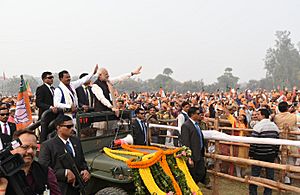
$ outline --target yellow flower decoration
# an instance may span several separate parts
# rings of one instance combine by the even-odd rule
[[[138,168],[140,176],[142,179],[150,194],[162,195],[166,195],[167,193],[160,189],[157,185],[151,173],[150,167],[155,163],[160,162],[160,165],[168,176],[171,178],[173,186],[175,190],[176,195],[182,195],[181,190],[172,173],[166,160],[166,155],[172,155],[176,156],[176,152],[177,152],[181,149],[179,148],[172,150],[167,150],[163,151],[162,149],[156,147],[148,146],[136,146],[122,145],[122,148],[129,151],[118,150],[114,150],[107,148],[103,148],[104,152],[110,157],[117,160],[123,161],[127,163],[128,167],[133,168]],[[185,161],[181,158],[177,158],[175,157],[178,168],[184,173],[187,184],[191,190],[193,194],[196,193],[196,195],[202,195],[202,193],[190,174],[187,166]],[[119,155],[128,155],[133,156],[142,157],[142,161],[134,161],[134,158],[129,159]],[[153,150],[157,152],[150,153],[143,151],[137,149],[144,149]]]
[[[185,174],[185,179],[186,177],[187,184],[191,190],[193,194],[195,191],[197,195],[202,195],[202,193],[200,189],[193,179],[184,160],[180,158],[175,158],[176,160],[176,162],[180,170]]]
[[[166,195],[167,193],[163,191],[159,188],[155,182],[154,178],[153,178],[149,167],[147,168],[140,168],[139,171],[141,177],[145,185],[150,193],[151,194],[162,195]],[[147,160],[155,155],[152,153],[150,154],[146,155],[141,159],[143,160]]]
[[[110,157],[114,159],[126,162],[129,159],[127,158],[119,155],[115,155],[118,154],[128,155],[135,156],[141,156],[145,155],[143,153],[135,152],[124,151],[118,150],[113,150],[106,147],[103,148],[103,149],[106,154]]]

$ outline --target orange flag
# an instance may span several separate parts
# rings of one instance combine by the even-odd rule
[[[15,115],[15,121],[17,128],[17,130],[23,129],[25,128],[32,123],[32,116],[31,112],[29,96],[28,85],[23,78],[23,75],[21,75],[21,78],[20,87],[17,99]]]
[[[160,87],[159,91],[160,97],[166,97],[165,93],[162,87]]]

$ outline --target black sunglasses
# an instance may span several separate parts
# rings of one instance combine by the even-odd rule
[[[9,113],[0,113],[1,116],[9,116]]]
[[[65,127],[69,129],[73,128],[74,125],[73,124],[71,125],[61,125],[59,126]]]
[[[53,79],[55,77],[51,76],[48,76],[45,78],[49,79]]]

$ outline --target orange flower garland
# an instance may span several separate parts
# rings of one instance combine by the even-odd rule
[[[170,149],[164,151],[160,148],[152,146],[130,145],[122,144],[122,148],[128,151],[135,153],[141,153],[145,155],[142,161],[135,161],[137,158],[133,158],[126,160],[126,162],[129,168],[138,168],[141,176],[145,181],[150,182],[153,188],[155,183],[153,178],[145,175],[149,175],[150,169],[149,167],[153,165],[158,162],[160,162],[160,165],[164,171],[171,179],[176,195],[183,195],[179,185],[174,177],[166,159],[166,155],[174,155],[182,148]],[[176,158],[176,162],[178,166],[185,175],[187,184],[194,194],[200,195],[202,194],[198,186],[197,186],[189,173],[187,166],[183,160],[179,158]],[[144,151],[138,150],[140,149],[152,150],[157,151],[152,153]],[[156,190],[155,191],[159,194],[164,193],[155,185]]]
[[[155,152],[152,158],[146,160],[140,161],[136,161],[136,162],[132,160],[135,160],[135,158],[132,158],[126,161],[127,164],[129,168],[149,168],[147,167],[151,166],[156,163],[160,160],[163,153],[162,149],[161,151],[160,149],[159,151]]]
[[[177,195],[182,195],[181,189],[180,188],[171,171],[166,160],[166,155],[171,155],[179,151],[180,149],[181,148],[172,149],[174,150],[169,149],[164,151],[158,147],[148,146],[132,145],[122,144],[122,148],[132,152],[138,152],[146,154],[150,153],[142,151],[136,149],[138,148],[140,149],[157,150],[157,155],[160,154],[161,156],[161,160],[160,164],[163,169],[165,172],[171,179]],[[156,163],[158,161],[154,161],[156,159],[150,159],[148,160],[153,160],[152,162],[155,162],[155,163],[151,164],[150,166]],[[144,167],[135,167],[138,168],[147,168],[143,166]],[[128,166],[132,166],[128,164],[129,161],[127,161]],[[132,161],[134,159],[129,159]],[[136,163],[140,163],[142,162],[138,162]],[[162,153],[158,153],[161,152],[162,150]],[[155,157],[156,156],[152,157],[155,158]],[[160,158],[157,159],[160,160]],[[143,162],[145,162],[144,160]]]
[[[136,149],[136,148],[141,149],[156,150],[156,151],[163,150],[157,147],[151,146],[138,145],[134,145],[122,144],[121,147],[126,150],[133,152],[137,152],[145,154],[149,154],[149,152],[141,151]]]
[[[164,155],[163,154],[162,159],[160,163],[161,166],[167,175],[171,178],[174,189],[175,189],[176,195],[182,195],[182,193],[180,187],[177,182],[172,173],[170,169],[166,159],[166,155]]]
[[[196,194],[197,195],[202,195],[202,193],[198,186],[195,182],[190,174],[190,173],[186,164],[183,160],[179,158],[175,158],[179,169],[185,174],[186,180],[188,185],[194,194],[195,192]]]

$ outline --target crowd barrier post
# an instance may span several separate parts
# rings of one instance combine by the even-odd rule
[[[217,173],[220,172],[220,167],[221,161],[219,159],[215,158],[214,157],[214,162],[215,162],[214,166],[213,183],[213,195],[219,195],[219,175],[218,177]],[[220,147],[219,140],[215,140],[215,150],[214,154],[220,154]],[[217,116],[215,119],[214,126],[215,130],[219,131],[219,119]]]
[[[281,148],[281,160],[280,164],[286,165],[287,164],[288,148],[286,145],[282,145]],[[288,139],[289,126],[286,124],[284,124],[283,127],[281,134],[281,138],[286,139]],[[280,174],[280,181],[283,183],[285,183],[286,170],[281,170],[279,176]],[[282,192],[283,191],[279,190],[279,194],[282,194]]]

